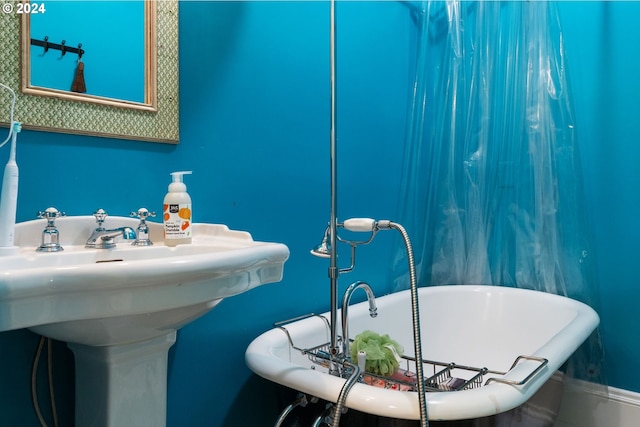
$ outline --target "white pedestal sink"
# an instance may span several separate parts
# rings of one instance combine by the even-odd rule
[[[167,351],[176,340],[176,330],[207,312],[223,299],[249,290],[260,285],[280,281],[289,252],[286,245],[253,241],[249,233],[229,230],[225,225],[193,224],[193,244],[173,247],[163,246],[162,224],[148,223],[153,246],[133,246],[124,239],[114,249],[85,249],[84,244],[96,225],[93,216],[61,217],[56,222],[64,251],[52,253],[36,252],[46,221],[40,220],[17,224],[15,242],[20,249],[18,254],[0,257],[0,331],[27,328],[35,332],[67,343],[74,353],[76,366],[76,427],[162,426],[166,424]],[[136,228],[138,220],[122,217],[108,217],[104,224],[105,228],[128,227]]]

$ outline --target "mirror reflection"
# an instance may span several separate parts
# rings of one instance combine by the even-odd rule
[[[22,30],[23,49],[22,91],[26,93],[143,109],[155,110],[155,71],[154,67],[155,27],[155,1],[134,0],[113,2],[65,1],[47,2],[46,13],[24,14]]]

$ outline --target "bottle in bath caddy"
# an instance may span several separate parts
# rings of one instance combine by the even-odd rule
[[[183,175],[193,173],[190,171],[171,172],[172,180],[168,187],[168,192],[164,198],[163,211],[164,237],[164,242],[166,246],[175,246],[181,244],[189,244],[192,240],[192,211],[191,198],[187,192],[187,188],[183,181]]]

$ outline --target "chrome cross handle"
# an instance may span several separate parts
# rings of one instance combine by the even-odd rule
[[[98,229],[103,228],[103,224],[106,219],[108,216],[108,214],[104,209],[100,208],[93,213],[93,215],[96,219],[96,221],[98,225]]]

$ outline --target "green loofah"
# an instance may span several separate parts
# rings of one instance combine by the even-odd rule
[[[388,376],[392,374],[398,369],[399,365],[396,355],[402,354],[404,350],[400,344],[393,340],[386,334],[382,336],[372,331],[368,330],[356,336],[350,346],[350,352],[352,360],[357,360],[357,356],[360,351],[366,351],[366,360],[365,371],[375,374],[384,376]]]

